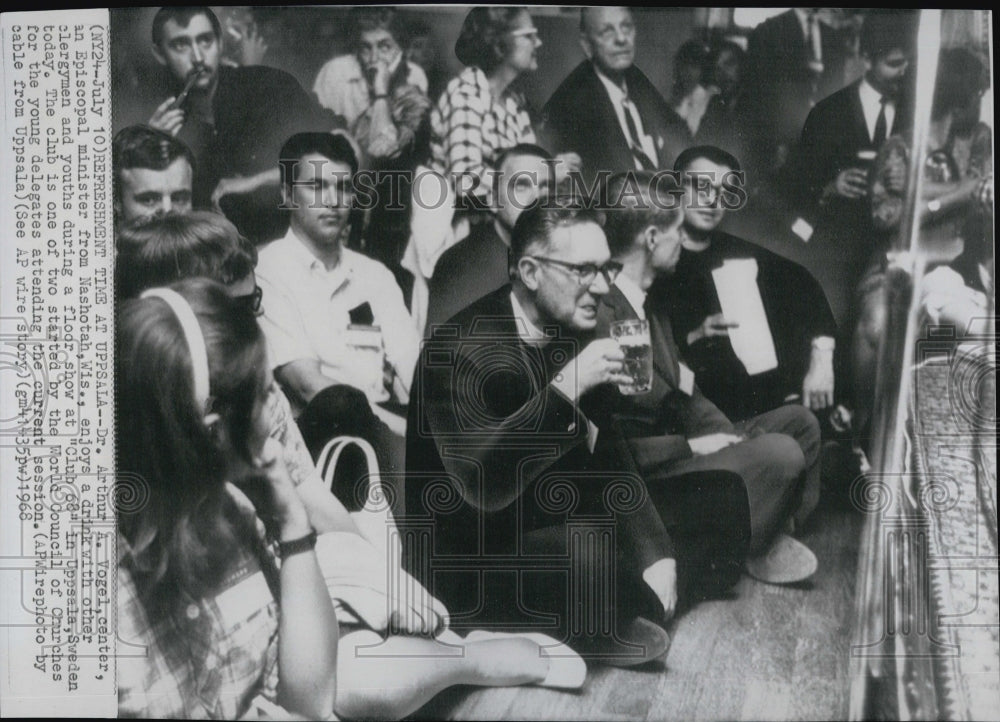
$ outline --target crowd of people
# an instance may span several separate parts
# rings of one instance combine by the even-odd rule
[[[129,716],[402,718],[451,685],[582,687],[590,664],[634,666],[665,654],[670,621],[698,602],[728,593],[744,573],[771,585],[800,583],[815,573],[818,559],[799,538],[836,487],[821,475],[823,450],[840,443],[864,460],[878,340],[884,334],[886,251],[899,231],[912,151],[915,12],[788,10],[755,28],[746,43],[703,33],[677,48],[672,93],[666,99],[636,64],[636,13],[625,7],[586,7],[579,14],[582,59],[536,114],[521,91],[524,75],[539,72],[543,37],[526,7],[491,6],[469,9],[453,50],[465,70],[447,80],[427,60],[442,53],[429,27],[387,6],[352,9],[352,51],[323,63],[310,90],[266,62],[266,46],[252,27],[243,27],[241,63],[224,57],[222,23],[207,7],[164,7],[151,22],[153,55],[166,71],[142,122],[117,129],[113,145],[116,233],[118,472],[149,487],[149,504],[119,513],[119,637],[148,651],[119,661],[119,713]],[[974,333],[993,295],[991,130],[978,119],[990,71],[973,51],[942,50],[923,185],[927,225],[954,254],[941,256],[923,295],[929,318]],[[821,283],[799,264],[722,229],[752,194],[780,194],[830,238],[866,239],[852,317],[838,326]],[[751,346],[774,348],[765,369],[752,364],[724,280],[749,273],[747,305],[759,310]],[[650,371],[642,394],[613,328],[635,322],[648,331]]]

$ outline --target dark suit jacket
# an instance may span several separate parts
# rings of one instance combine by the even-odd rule
[[[823,187],[835,178],[842,169],[858,165],[857,152],[864,150],[878,151],[870,138],[859,95],[860,80],[823,99],[810,112],[806,121],[788,180],[793,187],[793,196],[797,194],[803,203],[814,204],[818,201]],[[904,133],[912,123],[910,103],[903,97],[896,102],[896,109],[892,127],[887,129],[887,136]],[[839,199],[830,205],[830,213],[859,213],[867,210],[867,202]]]
[[[541,138],[552,153],[575,152],[581,156],[584,177],[590,184],[599,171],[619,172],[635,169],[634,159],[612,103],[592,63],[586,59],[576,67],[552,95],[543,109]],[[689,130],[683,120],[679,118],[644,74],[633,65],[624,73],[629,95],[639,112],[645,133],[651,135],[657,148],[658,158],[653,159],[662,170],[672,168],[674,159],[691,141]]]
[[[712,402],[705,398],[696,383],[690,396],[679,388],[681,355],[674,341],[669,318],[664,314],[648,315],[654,368],[651,391],[645,394],[625,396],[610,387],[603,389],[600,403],[611,409],[641,471],[645,474],[662,471],[673,461],[690,457],[692,453],[686,439],[708,434],[733,431],[733,424]],[[612,286],[610,292],[603,297],[598,313],[598,324],[595,332],[598,337],[608,337],[611,321],[635,319],[639,316],[617,286]]]
[[[745,84],[757,110],[756,119],[758,130],[778,142],[794,142],[814,101],[843,87],[846,48],[842,34],[821,23],[819,27],[822,48],[823,72],[818,78],[809,67],[810,51],[799,20],[793,9],[766,20],[755,28],[749,36],[746,63]]]
[[[803,267],[753,243],[720,231],[714,231],[709,248],[697,253],[684,249],[673,275],[658,280],[650,290],[648,306],[672,319],[674,339],[707,396],[732,419],[741,420],[779,407],[788,395],[801,392],[801,384],[809,365],[812,339],[821,336],[837,337],[836,324],[822,288],[816,279]],[[778,368],[750,377],[726,337],[704,339],[689,347],[686,338],[708,316],[722,311],[711,273],[728,259],[754,258],[758,267],[757,283],[776,350]]]
[[[432,325],[444,322],[473,302],[509,282],[508,261],[508,247],[496,232],[495,223],[491,220],[474,226],[469,236],[445,251],[437,261],[429,285],[429,296],[427,317],[428,335],[432,329]]]
[[[511,287],[507,285],[473,303],[424,343],[411,394],[407,434],[406,518],[400,526],[425,518],[434,519],[434,549],[440,554],[517,553],[516,541],[523,532],[565,524],[570,510],[555,511],[546,486],[560,476],[582,480],[577,511],[602,509],[606,481],[631,473],[639,479],[621,435],[608,425],[601,426],[594,454],[587,447],[587,421],[579,409],[548,383],[559,367],[577,355],[579,340],[556,335],[542,351],[519,341],[510,299]],[[634,560],[639,570],[674,554],[672,542],[646,494],[637,509],[617,515],[617,525],[627,558]]]

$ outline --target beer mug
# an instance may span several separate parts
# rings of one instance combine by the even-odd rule
[[[623,373],[632,379],[631,383],[618,385],[619,391],[626,395],[644,394],[651,390],[652,380],[652,354],[648,321],[644,319],[614,321],[610,327],[610,335],[618,344],[624,354]]]
[[[863,149],[856,152],[857,167],[861,168],[866,174],[868,180],[871,180],[871,172],[874,168],[875,162],[877,158],[877,153],[875,150],[867,149]]]

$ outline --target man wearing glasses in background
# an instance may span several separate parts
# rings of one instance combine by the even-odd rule
[[[643,72],[634,65],[636,27],[632,12],[628,7],[588,7],[581,11],[580,42],[586,57],[564,80],[548,101],[543,110],[543,145],[556,153],[575,152],[581,156],[583,177],[589,185],[601,171],[611,173],[632,170],[655,170],[670,167],[679,151],[690,143],[690,133],[684,121],[673,111]]]
[[[740,164],[734,156],[714,146],[698,146],[686,150],[678,157],[674,168],[684,183],[682,252],[672,277],[659,279],[650,290],[650,305],[668,314],[680,352],[691,365],[700,390],[731,419],[739,421],[776,409],[786,403],[797,402],[818,413],[834,404],[834,340],[836,325],[822,288],[805,268],[755,244],[719,230],[727,211],[740,204],[737,195],[723,195],[742,188]],[[726,261],[749,258],[756,262],[758,287],[778,361],[776,368],[751,376],[734,349],[728,334],[735,324],[724,317],[713,275]]]

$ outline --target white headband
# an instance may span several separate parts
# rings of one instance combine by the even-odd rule
[[[193,381],[196,406],[202,413],[206,412],[210,393],[209,369],[206,345],[199,323],[189,303],[177,292],[168,288],[152,288],[143,292],[140,298],[156,297],[166,302],[179,322],[189,350],[193,372]]]

